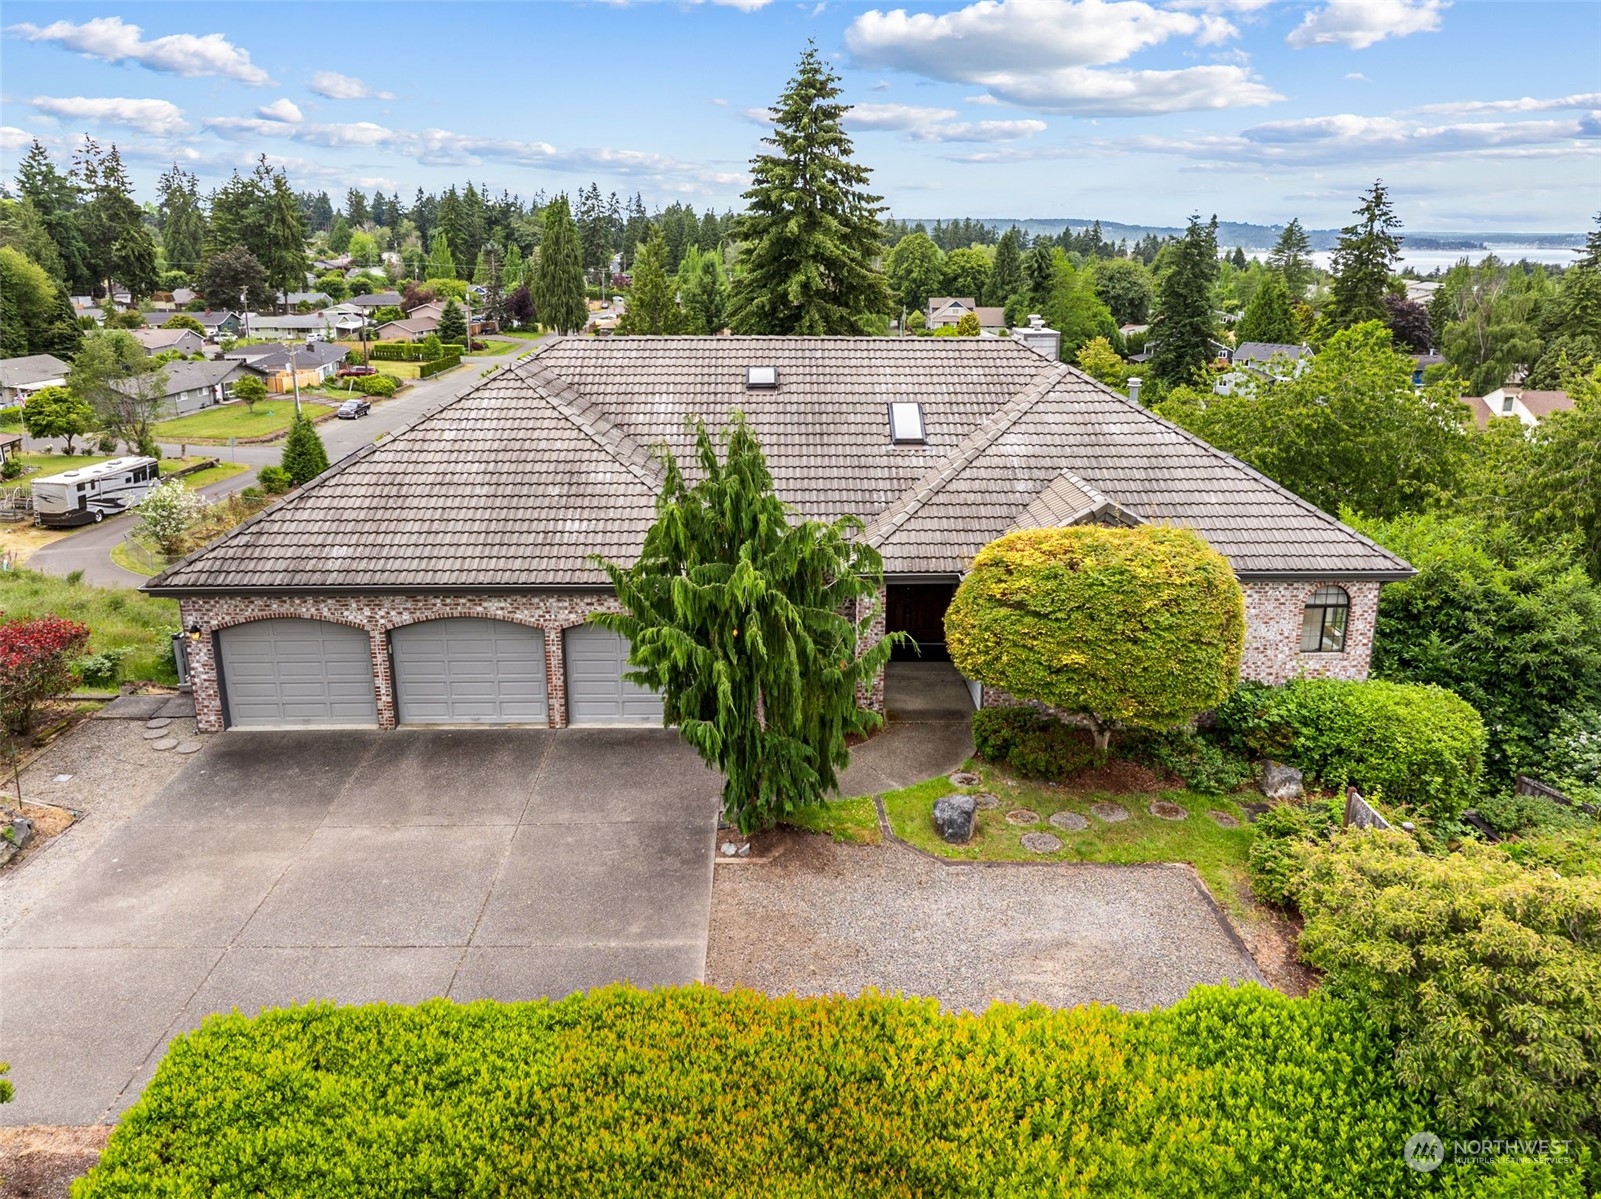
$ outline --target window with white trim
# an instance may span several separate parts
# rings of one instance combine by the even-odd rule
[[[1339,653],[1344,651],[1350,609],[1349,594],[1339,586],[1325,585],[1315,590],[1309,598],[1304,609],[1300,648],[1302,653]]]
[[[926,444],[927,438],[921,404],[916,402],[892,402],[890,406],[890,423],[891,439],[893,444]]]

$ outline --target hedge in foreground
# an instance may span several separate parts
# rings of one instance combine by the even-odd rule
[[[218,1016],[174,1043],[142,1099],[125,1117],[77,1196],[473,1196],[930,1195],[1395,1196],[1472,1183],[1485,1174],[1448,1167],[1424,1178],[1404,1166],[1400,1147],[1430,1116],[1393,1080],[1389,1045],[1350,1003],[1294,999],[1251,986],[1200,988],[1174,1008],[1140,1015],[1094,1006],[1062,1011],[997,1005],[981,1016],[942,1014],[935,1003],[883,997],[799,999],[697,988],[643,992],[616,987],[551,1003],[297,1008],[256,1017]],[[1572,1194],[1542,1187],[1521,1195]]]

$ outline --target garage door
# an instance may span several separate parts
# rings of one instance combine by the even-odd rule
[[[620,635],[593,625],[585,625],[565,630],[565,654],[569,723],[573,725],[596,724],[646,724],[660,726],[662,719],[662,703],[657,693],[624,680],[621,675],[627,670],[628,644]]]
[[[391,636],[398,717],[401,724],[547,724],[547,692],[543,635],[540,630],[502,621],[478,618],[450,618],[396,628]]]
[[[230,725],[241,727],[375,726],[377,721],[369,635],[363,630],[323,621],[299,619],[271,619],[226,628],[219,635],[222,680]]]

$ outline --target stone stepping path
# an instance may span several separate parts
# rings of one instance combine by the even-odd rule
[[[159,730],[167,728],[172,722],[171,718],[167,717],[159,717],[145,721],[145,728],[153,730]]]
[[[1182,806],[1172,802],[1159,800],[1151,803],[1148,810],[1152,816],[1171,821],[1181,821],[1187,819],[1188,811]]]
[[[1090,810],[1093,815],[1104,822],[1113,823],[1124,821],[1128,819],[1130,814],[1126,808],[1116,803],[1103,801],[1092,805]]]
[[[990,810],[997,809],[1001,803],[999,797],[991,793],[981,792],[972,796],[978,809],[983,810]]]
[[[204,743],[198,740],[180,740],[176,746],[176,752],[183,755],[193,754],[203,748]]]
[[[1052,826],[1069,831],[1078,832],[1087,830],[1090,826],[1089,820],[1079,813],[1064,810],[1052,814],[1049,818],[1049,822]]]
[[[1062,848],[1062,842],[1055,836],[1049,833],[1039,832],[1024,834],[1021,838],[1022,845],[1027,849],[1035,853],[1044,854],[1056,852]]]
[[[177,747],[179,743],[176,737],[164,737],[163,739],[152,741],[149,746],[154,750],[164,751],[173,749]]]
[[[1040,823],[1041,819],[1037,812],[1024,808],[1019,808],[1006,813],[1005,818],[1010,825],[1032,825]]]
[[[1217,810],[1210,810],[1207,815],[1219,826],[1226,829],[1231,829],[1239,827],[1239,822],[1237,818],[1228,813]]]
[[[978,774],[967,771],[957,771],[949,775],[949,781],[954,785],[960,787],[978,786],[982,780]]]
[[[143,733],[143,738],[148,741],[154,741],[163,739],[172,736],[164,727],[151,729],[147,728]]]

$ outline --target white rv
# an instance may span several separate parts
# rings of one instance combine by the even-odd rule
[[[149,457],[124,457],[69,470],[33,481],[31,488],[37,523],[51,527],[68,527],[99,522],[106,517],[119,514],[139,503],[160,480],[159,461]]]

